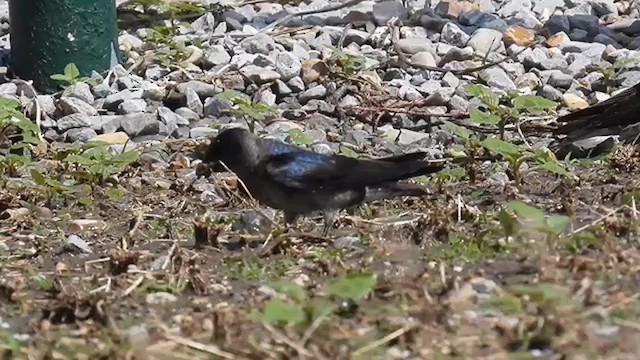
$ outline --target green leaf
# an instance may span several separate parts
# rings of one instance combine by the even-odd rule
[[[341,145],[339,149],[339,152],[341,155],[353,158],[357,158],[359,157],[358,153],[349,147],[342,145]]]
[[[91,198],[87,197],[82,197],[78,199],[78,202],[83,205],[87,205],[87,206],[92,204],[93,202],[93,200]]]
[[[469,131],[466,128],[445,120],[444,123],[446,126],[453,134],[458,136],[464,139],[469,139],[470,135]]]
[[[636,204],[640,203],[640,190],[636,190],[623,194],[621,201],[622,200],[622,205],[630,205],[635,198],[635,200]]]
[[[532,113],[539,113],[548,110],[555,109],[559,105],[555,102],[539,96],[531,95],[523,95],[517,97],[513,99],[512,103],[514,108],[519,110],[523,110]]]
[[[465,86],[465,90],[472,96],[478,98],[481,102],[490,107],[497,107],[499,104],[499,99],[497,95],[489,88],[481,85],[474,84],[470,84]]]
[[[544,223],[545,216],[544,212],[536,207],[530,205],[519,201],[512,201],[507,204],[507,208],[511,210],[515,213],[517,217],[526,220],[530,220],[538,224]]]
[[[0,98],[0,108],[4,110],[14,110],[20,107],[20,103],[16,100],[5,98]]]
[[[571,178],[575,176],[575,175],[563,168],[559,163],[552,161],[546,161],[539,167],[549,172],[564,176],[568,178]]]
[[[271,283],[270,285],[274,290],[278,292],[286,295],[292,299],[299,303],[303,302],[307,296],[305,290],[299,285],[295,283],[280,280]]]
[[[482,111],[478,109],[473,109],[470,113],[470,118],[475,122],[479,124],[488,124],[495,125],[499,123],[500,121],[500,117],[496,115],[486,112]]]
[[[64,72],[64,74],[67,78],[72,79],[79,77],[80,73],[79,69],[77,67],[74,63],[70,63],[65,67]]]
[[[311,145],[313,142],[313,138],[310,136],[306,134],[301,130],[296,128],[289,130],[288,133],[290,137],[292,142],[297,145]]]
[[[122,190],[114,188],[108,188],[105,193],[111,200],[120,200],[124,197],[124,193]]]
[[[45,178],[40,172],[35,169],[32,169],[31,171],[31,175],[34,182],[38,185],[44,185],[45,183]]]
[[[235,99],[239,99],[237,98],[243,99],[243,94],[239,93],[238,91],[232,90],[226,90],[216,95],[216,97],[217,97],[235,102]]]
[[[71,79],[65,75],[61,74],[53,74],[55,75],[51,75],[50,77],[52,80],[59,81],[71,82],[73,80]]]
[[[274,324],[299,324],[305,320],[305,315],[302,309],[298,306],[293,306],[279,299],[272,299],[267,302],[263,314],[263,319],[268,322]]]
[[[343,298],[358,299],[369,293],[374,287],[376,283],[375,277],[371,274],[352,274],[333,280],[329,285],[326,291],[328,295]]]
[[[547,217],[546,222],[548,226],[554,233],[558,234],[562,232],[568,228],[570,226],[571,222],[569,218],[570,217],[559,215],[552,215],[552,216]]]
[[[516,157],[520,155],[522,151],[515,145],[509,142],[505,141],[495,138],[488,138],[482,141],[482,145],[489,150],[503,155],[512,156]]]

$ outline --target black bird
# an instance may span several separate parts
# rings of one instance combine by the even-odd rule
[[[283,210],[286,224],[294,224],[298,216],[318,211],[323,212],[325,223],[323,234],[327,235],[339,210],[356,206],[364,202],[400,196],[421,196],[427,193],[423,186],[407,183],[398,183],[397,181],[436,172],[443,168],[443,163],[431,163],[424,160],[426,154],[421,152],[376,159],[357,159],[335,154],[321,154],[274,140],[260,138],[241,128],[232,128],[221,132],[209,145],[204,161],[214,171],[225,171],[220,166],[221,161],[242,180],[250,194],[260,202],[273,208]]]
[[[577,111],[572,112],[557,119],[557,123],[563,123],[553,132],[567,136],[550,147],[561,157],[565,157],[570,148],[570,144],[576,141],[596,136],[620,135],[620,140],[629,143],[638,143],[638,125],[640,121],[640,83],[617,94],[606,100]]]

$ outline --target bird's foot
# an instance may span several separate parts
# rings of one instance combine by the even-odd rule
[[[336,217],[338,212],[335,210],[326,210],[323,212],[324,218],[324,226],[322,234],[323,237],[328,237],[335,224]]]

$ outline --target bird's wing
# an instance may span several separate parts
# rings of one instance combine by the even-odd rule
[[[320,154],[308,151],[294,151],[273,156],[266,159],[264,167],[269,176],[286,186],[304,189],[344,189],[364,187],[408,178],[434,172],[441,169],[443,165],[433,165],[423,161],[416,161],[416,156],[409,154],[404,158],[400,156],[382,160],[356,159],[338,155],[330,155]]]
[[[640,109],[640,83],[606,100],[585,108],[568,114],[557,119],[558,123],[566,123],[555,130],[559,134],[568,134],[576,131],[581,132],[587,129],[593,129],[620,126],[625,126],[637,122],[637,114]]]

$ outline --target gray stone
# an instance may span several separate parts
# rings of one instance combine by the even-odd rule
[[[462,30],[461,30],[459,26],[452,22],[448,22],[442,29],[441,34],[441,41],[454,46],[461,47],[466,46],[470,38],[471,37]]]
[[[285,96],[289,95],[293,93],[292,89],[284,82],[281,80],[276,80],[273,86],[272,87],[275,93],[280,96]]]
[[[96,137],[97,135],[96,131],[91,128],[76,128],[68,130],[64,135],[63,134],[65,141],[70,142],[86,142]]]
[[[433,67],[437,66],[437,64],[433,54],[427,51],[422,51],[415,54],[411,57],[411,63],[420,66],[428,66]]]
[[[354,29],[349,29],[346,33],[344,41],[344,46],[348,46],[352,43],[356,43],[358,45],[362,45],[369,39],[370,35],[368,32]]]
[[[145,100],[141,99],[135,99],[131,100],[127,100],[122,102],[118,107],[118,114],[128,114],[132,113],[143,112],[146,110],[147,104]]]
[[[51,116],[55,113],[56,109],[55,101],[51,95],[37,95],[37,105],[35,99],[32,99],[30,103],[29,113],[31,113],[34,119],[39,104],[40,111],[43,113]]]
[[[180,126],[171,133],[172,138],[182,139],[186,139],[190,137],[190,128],[187,126]]]
[[[505,91],[515,90],[516,88],[515,84],[511,78],[504,70],[499,67],[491,67],[480,72],[480,77],[486,82],[489,87],[494,88]]]
[[[562,58],[550,58],[543,60],[540,64],[540,68],[544,70],[547,70],[560,69],[560,70],[568,68],[568,64],[566,60]]]
[[[287,52],[281,52],[276,55],[275,62],[275,67],[276,71],[280,74],[282,80],[286,81],[290,79],[299,75],[302,67],[300,60],[296,56],[291,53]]]
[[[635,71],[627,71],[620,74],[616,79],[620,86],[624,88],[633,86],[640,82],[640,71],[639,71],[633,70]]]
[[[299,100],[301,104],[305,104],[310,101],[308,100],[317,99],[322,99],[326,96],[327,92],[327,90],[325,86],[321,85],[317,85],[317,86],[311,88],[303,92],[299,95]]]
[[[105,109],[112,111],[117,111],[119,104],[126,100],[138,99],[142,98],[143,90],[132,90],[126,89],[124,90],[107,96],[103,105]]]
[[[240,72],[252,81],[259,85],[270,82],[280,79],[281,75],[277,72],[273,70],[263,68],[253,65],[247,65],[240,70]]]
[[[426,38],[420,38],[416,37],[414,38],[404,38],[399,40],[397,44],[400,49],[403,53],[410,54],[415,54],[419,52],[429,52],[435,55],[435,49],[431,41]]]
[[[274,49],[276,45],[272,37],[265,34],[259,34],[245,39],[240,42],[241,48],[250,54],[263,54],[268,55],[270,51]]]
[[[397,141],[399,145],[406,145],[422,140],[429,138],[431,136],[428,134],[414,131],[405,129],[401,129],[403,130],[400,130],[400,134]]]
[[[120,115],[116,115],[114,116],[100,116],[101,120],[101,129],[102,133],[114,133],[120,130],[121,128],[121,122],[122,116]]]
[[[210,65],[215,66],[227,64],[230,62],[231,58],[230,54],[225,50],[224,46],[220,45],[214,45],[205,50],[205,61]]]
[[[194,122],[199,120],[200,119],[200,115],[190,109],[185,107],[182,107],[175,110],[175,113],[180,116],[186,119],[190,122]]]
[[[120,120],[123,131],[131,138],[147,135],[157,135],[160,131],[160,122],[153,114],[139,113],[130,114],[122,116]]]
[[[185,94],[188,88],[193,90],[202,99],[215,95],[223,91],[223,89],[215,85],[196,80],[192,80],[187,82],[178,84],[176,87],[179,92]]]
[[[573,82],[573,76],[559,72],[556,72],[552,73],[548,80],[548,85],[558,88],[568,89],[571,85]]]
[[[170,123],[174,123],[179,126],[187,126],[191,123],[187,119],[182,116],[175,113],[168,108],[163,106],[160,106],[157,111],[159,120],[163,122],[163,123],[167,125]]]
[[[295,77],[286,82],[289,87],[290,87],[293,92],[299,92],[304,90],[305,86],[303,81],[301,77]]]
[[[64,242],[64,250],[74,253],[80,253],[89,254],[93,252],[91,248],[88,243],[78,236],[76,235],[69,235]]]
[[[83,82],[77,82],[72,84],[64,90],[62,96],[69,97],[74,97],[79,99],[89,104],[93,103],[95,99],[91,91],[91,87],[87,83]]]
[[[64,114],[82,113],[88,115],[96,115],[98,112],[94,107],[81,100],[77,98],[71,97],[61,97],[58,103]]]
[[[210,97],[205,100],[204,107],[204,116],[207,117],[211,116],[214,117],[218,117],[224,114],[226,110],[230,109],[234,105],[230,100],[224,99],[217,97]]]
[[[384,26],[387,21],[393,17],[397,17],[401,20],[405,20],[409,17],[409,12],[399,1],[393,0],[387,0],[381,2],[375,3],[372,10],[374,21],[378,26]]]
[[[91,122],[88,115],[81,113],[75,113],[63,117],[57,120],[57,126],[58,130],[62,132],[75,128],[82,128],[91,126]]]
[[[198,114],[201,115],[203,114],[203,104],[201,100],[199,95],[191,88],[187,88],[185,94],[186,107]]]
[[[537,95],[553,101],[562,101],[563,96],[562,92],[549,85],[544,85],[539,91],[538,89]]]
[[[96,98],[105,98],[110,95],[114,93],[110,86],[109,85],[100,83],[93,87],[93,94],[94,94]]]
[[[17,95],[18,88],[16,84],[14,83],[9,82],[9,83],[0,84],[0,95]]]
[[[467,45],[472,47],[476,51],[480,52],[482,54],[486,54],[490,52],[497,51],[504,46],[502,42],[502,33],[496,30],[488,29],[482,29],[482,28],[475,31],[469,40]]]
[[[179,299],[176,295],[166,292],[154,292],[147,294],[146,299],[146,303],[150,305],[164,305],[174,303]]]
[[[208,127],[195,127],[190,130],[190,137],[195,139],[200,138],[204,138],[215,135],[217,134],[218,130]]]

